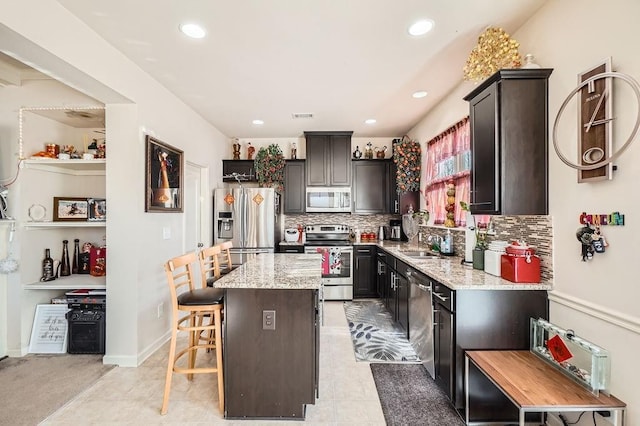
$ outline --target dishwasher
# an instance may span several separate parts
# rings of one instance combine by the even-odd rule
[[[411,344],[425,367],[433,379],[435,379],[434,356],[434,336],[432,295],[431,282],[428,277],[412,269],[407,269],[407,277],[410,285],[409,302],[409,339]]]

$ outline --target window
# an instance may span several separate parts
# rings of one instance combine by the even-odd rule
[[[433,224],[444,224],[446,219],[448,199],[446,186],[449,181],[455,185],[454,221],[456,226],[465,226],[465,213],[460,207],[460,200],[469,203],[470,199],[470,169],[471,165],[470,144],[470,131],[469,118],[465,118],[431,140],[427,144],[427,153],[425,157],[425,169],[426,183],[425,194],[429,211],[434,220]]]

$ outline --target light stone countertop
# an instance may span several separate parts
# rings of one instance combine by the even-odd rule
[[[487,273],[481,270],[473,269],[471,265],[461,265],[462,258],[457,256],[448,257],[444,256],[436,256],[424,258],[415,258],[404,255],[402,251],[427,251],[426,247],[404,242],[385,241],[378,242],[377,246],[382,248],[408,265],[425,274],[454,290],[553,290],[553,283],[515,283]]]
[[[321,285],[321,254],[289,254],[271,253],[251,256],[248,261],[215,282],[214,287],[219,288],[238,289],[242,288],[251,289],[319,289]]]

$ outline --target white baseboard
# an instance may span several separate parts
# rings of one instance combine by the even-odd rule
[[[149,346],[135,356],[128,356],[106,355],[103,358],[103,364],[116,365],[122,367],[138,367],[150,356],[158,350],[165,342],[169,340],[172,332],[168,331],[149,345]]]

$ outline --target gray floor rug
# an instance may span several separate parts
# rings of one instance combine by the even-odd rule
[[[103,365],[102,361],[103,355],[65,355],[28,355],[24,357],[6,358],[0,361],[0,408],[0,425],[36,425],[83,391],[115,366]]]
[[[431,378],[422,364],[370,364],[386,423],[390,426],[414,425],[429,426],[452,426],[465,425],[444,393]]]
[[[389,312],[381,301],[377,300],[344,302],[344,307],[352,339],[356,360],[369,362],[416,363],[421,361],[400,327],[394,322]]]

